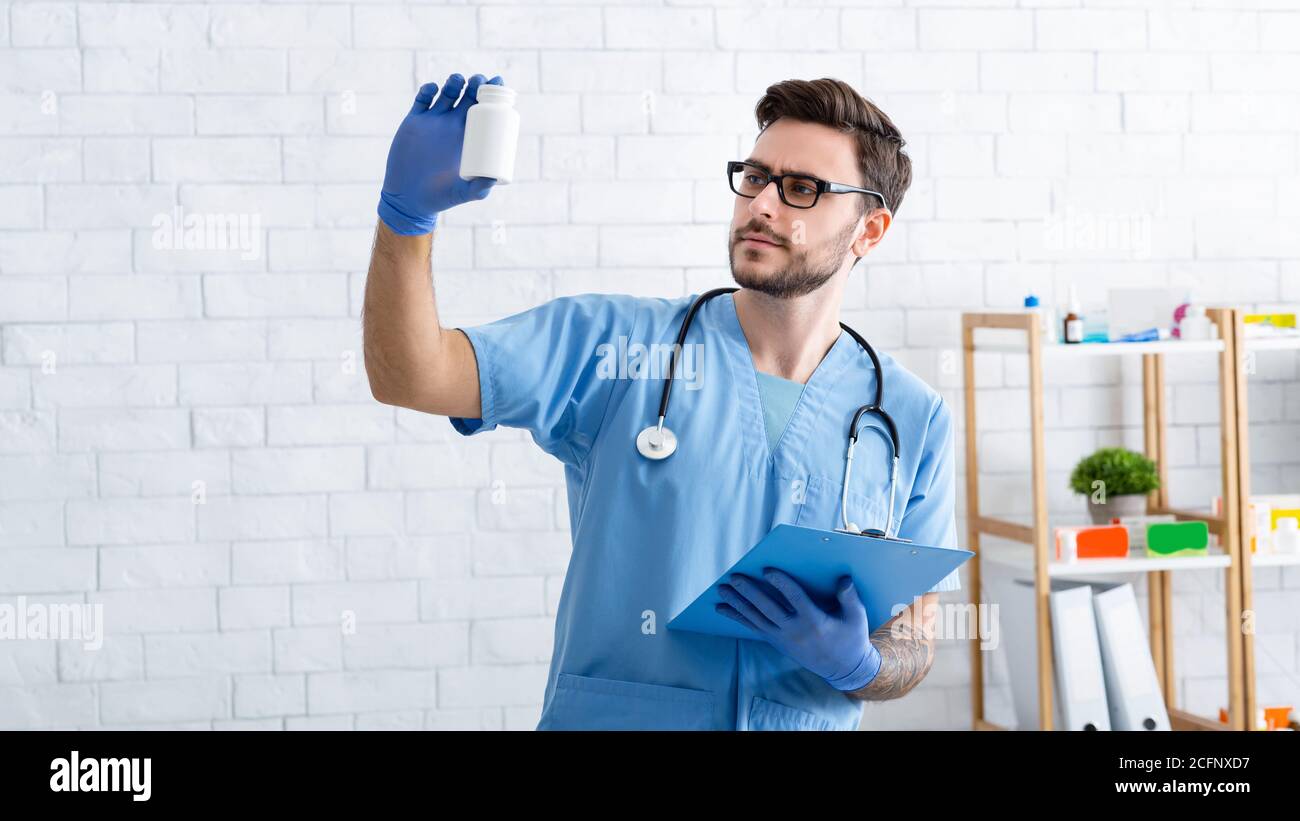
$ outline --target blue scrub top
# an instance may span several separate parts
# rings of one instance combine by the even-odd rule
[[[558,607],[554,648],[538,729],[857,729],[863,706],[760,640],[740,640],[668,630],[666,624],[780,522],[829,529],[838,527],[847,428],[856,409],[874,397],[876,375],[868,356],[847,333],[842,333],[805,385],[775,450],[769,448],[756,371],[730,293],[706,302],[694,319],[674,384],[667,423],[679,440],[678,452],[664,461],[641,458],[634,445],[638,432],[656,420],[668,353],[693,296],[676,299],[587,294],[559,299],[489,324],[462,329],[473,345],[479,373],[482,419],[450,419],[457,432],[468,435],[502,426],[527,429],[538,446],[564,463],[573,548]],[[901,518],[898,535],[922,544],[955,548],[953,424],[948,406],[935,391],[885,353],[878,352],[886,382],[883,402],[898,427],[901,449],[895,516]],[[863,527],[885,525],[891,449],[886,436],[866,430],[880,423],[867,416],[855,455],[848,517]],[[933,589],[959,590],[956,571]]]

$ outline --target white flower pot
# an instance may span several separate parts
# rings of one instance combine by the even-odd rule
[[[1107,495],[1105,503],[1099,504],[1088,498],[1088,510],[1093,523],[1102,525],[1110,524],[1112,518],[1139,516],[1145,515],[1147,511],[1147,494]]]

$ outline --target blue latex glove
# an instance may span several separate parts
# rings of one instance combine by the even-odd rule
[[[489,178],[460,179],[459,169],[468,109],[477,101],[477,89],[485,82],[484,74],[474,74],[467,83],[460,73],[453,73],[447,80],[437,101],[438,83],[422,85],[411,109],[400,125],[391,145],[378,210],[379,216],[394,233],[405,235],[423,235],[433,231],[438,213],[463,203],[485,198],[496,181]],[[502,85],[502,77],[496,76],[486,82]],[[457,105],[456,100],[463,88],[466,93]]]
[[[870,642],[870,630],[865,609],[850,576],[840,578],[836,591],[837,611],[828,613],[815,603],[795,579],[776,568],[765,568],[762,575],[770,587],[761,586],[756,580],[742,574],[732,574],[729,584],[721,584],[718,591],[726,603],[715,605],[717,611],[748,627],[788,657],[825,679],[831,686],[846,692],[860,689],[875,679],[882,662],[879,652]]]

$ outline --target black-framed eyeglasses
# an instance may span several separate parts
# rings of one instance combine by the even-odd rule
[[[754,198],[766,188],[769,183],[776,182],[780,200],[790,207],[804,209],[815,207],[822,193],[861,193],[877,197],[885,209],[890,209],[882,194],[876,191],[841,183],[829,182],[812,176],[799,174],[782,174],[774,175],[756,164],[741,161],[728,161],[727,174],[731,188],[737,195],[748,198]]]

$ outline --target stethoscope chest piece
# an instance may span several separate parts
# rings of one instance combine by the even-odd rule
[[[677,439],[670,429],[659,425],[651,425],[640,432],[637,437],[636,442],[637,451],[644,457],[653,460],[663,460],[672,455],[677,449]]]

